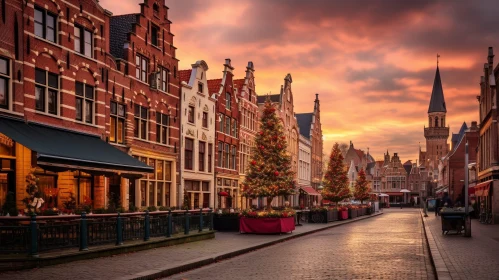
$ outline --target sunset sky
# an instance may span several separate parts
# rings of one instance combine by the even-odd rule
[[[384,152],[398,152],[403,161],[417,159],[419,141],[424,149],[423,127],[427,124],[427,112],[436,66],[436,54],[440,54],[440,68],[447,108],[447,121],[452,132],[457,132],[463,122],[478,121],[478,107],[479,83],[489,46],[496,47],[499,41],[499,6],[492,1],[419,1],[371,0],[367,1],[231,0],[210,1],[200,0],[167,0],[174,38],[181,69],[189,69],[191,64],[201,59],[206,61],[210,69],[207,74],[208,79],[221,78],[225,58],[231,58],[237,78],[242,78],[248,61],[254,61],[257,94],[278,93],[286,73],[291,73],[293,80],[292,86],[296,113],[312,112],[315,93],[319,93],[323,133],[325,137],[324,153],[329,153],[334,142],[354,142],[355,147],[365,150],[369,147],[372,155],[381,160]],[[115,15],[140,12],[139,0],[101,0],[100,4]]]

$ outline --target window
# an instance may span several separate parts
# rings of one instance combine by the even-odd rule
[[[0,58],[0,108],[8,109],[9,107],[9,87],[10,69],[9,60],[2,58]]]
[[[199,141],[199,171],[205,171],[205,152],[206,144],[207,143]]]
[[[212,172],[212,156],[213,144],[209,143],[208,146],[208,172]]]
[[[152,25],[151,30],[151,44],[155,46],[159,47],[159,29],[156,25]]]
[[[149,165],[155,169],[154,173],[145,176],[140,179],[140,197],[133,197],[130,194],[130,203],[140,202],[136,205],[146,206],[170,206],[171,169],[171,162],[162,160],[142,157],[136,157],[141,161]]]
[[[169,116],[165,114],[160,113],[156,113],[156,139],[158,143],[167,144],[168,144],[169,135],[168,131],[169,121]]]
[[[236,170],[236,148],[237,147],[233,146],[231,148],[231,164],[230,168],[234,170]]]
[[[198,93],[203,93],[203,89],[204,87],[203,83],[199,82],[198,85]]]
[[[93,123],[94,107],[94,89],[92,86],[84,84],[80,82],[76,82],[76,87],[75,91],[76,97],[76,119],[80,121],[84,121],[88,123]]]
[[[146,58],[141,55],[137,54],[136,57],[136,78],[142,81],[147,83],[147,68],[148,62]]]
[[[231,110],[231,96],[229,92],[227,92],[226,95],[226,110]]]
[[[208,126],[208,114],[207,112],[203,112],[202,126],[205,128],[209,127]]]
[[[125,105],[117,103],[112,101],[110,104],[110,141],[115,143],[124,144],[125,122]]]
[[[220,142],[218,144],[218,159],[217,163],[218,167],[223,167],[223,144],[224,143]]]
[[[146,140],[148,139],[148,130],[147,126],[148,122],[148,109],[145,107],[135,104],[134,111],[134,137]]]
[[[237,120],[235,119],[233,119],[232,124],[233,124],[232,133],[233,137],[236,138],[238,137],[238,135]]]
[[[56,20],[57,16],[43,9],[36,7],[35,10],[34,25],[35,31],[35,35],[55,43],[56,41]]]
[[[193,156],[194,148],[193,139],[185,138],[185,156],[184,160],[185,164],[184,168],[189,170],[193,170]]]
[[[89,57],[93,57],[92,52],[93,54],[93,38],[92,40],[93,35],[92,32],[86,29],[81,26],[75,25],[74,28],[74,45],[75,51]]]
[[[188,122],[193,123],[194,123],[194,110],[195,110],[194,106],[189,106],[188,109]]]
[[[35,71],[35,107],[37,111],[46,112],[57,115],[58,111],[58,92],[59,86],[58,75],[37,68]]]
[[[230,135],[232,134],[230,134],[231,126],[231,121],[230,117],[227,116],[225,122],[225,134]]]
[[[230,164],[229,166],[230,156],[230,148],[229,144],[225,144],[225,148],[224,153],[225,153],[224,158],[224,166],[222,167],[226,168],[229,168]]]
[[[169,70],[165,68],[161,67],[160,69],[161,69],[161,89],[162,91],[166,92],[170,91],[168,90],[169,80]]]
[[[219,131],[223,133],[224,131],[224,116],[220,114],[219,117]]]

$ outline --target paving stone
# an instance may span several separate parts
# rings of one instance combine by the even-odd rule
[[[166,279],[217,279],[221,280],[230,279],[270,279],[274,280],[285,279],[435,279],[428,251],[420,217],[418,212],[411,209],[394,211],[386,211],[382,216],[334,228],[276,245],[194,270],[172,276]]]

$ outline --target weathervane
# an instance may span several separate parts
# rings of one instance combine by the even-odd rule
[[[440,56],[437,52],[437,68],[438,66],[439,62],[439,58]]]

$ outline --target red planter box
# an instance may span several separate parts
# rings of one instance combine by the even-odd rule
[[[240,233],[283,233],[292,232],[295,228],[295,221],[294,217],[280,218],[254,218],[240,217]]]
[[[346,210],[342,211],[338,211],[338,216],[339,220],[347,220],[348,218],[348,211]]]

